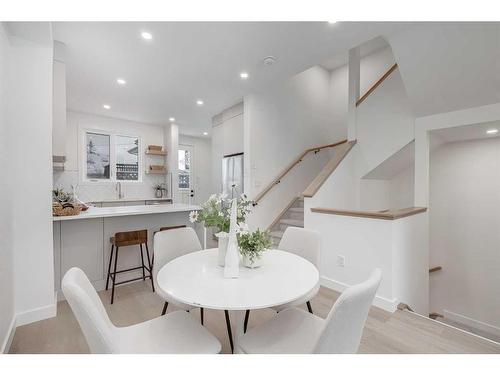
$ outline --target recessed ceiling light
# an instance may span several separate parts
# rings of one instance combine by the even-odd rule
[[[498,133],[498,129],[490,129],[485,132],[488,134],[494,134]]]
[[[152,40],[153,38],[152,34],[148,32],[144,31],[142,32],[141,33],[141,37],[146,40]]]
[[[250,75],[246,72],[242,72],[241,74],[240,72],[240,78],[243,79],[247,79],[249,76]]]
[[[199,99],[196,101],[196,103],[198,106],[202,106],[204,103],[204,101]]]
[[[174,122],[175,120],[175,118],[174,117],[170,117],[169,120],[170,122]]]
[[[115,81],[120,85],[125,85],[126,83],[126,82],[123,78],[119,78]]]
[[[104,103],[103,108],[108,110],[112,107],[110,105],[106,104],[105,105]]]
[[[333,24],[337,23],[337,21],[328,21],[329,24]]]
[[[203,132],[203,135],[206,135],[204,136],[208,135],[208,132]]]

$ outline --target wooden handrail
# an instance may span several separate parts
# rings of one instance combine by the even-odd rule
[[[442,267],[441,266],[437,266],[429,269],[429,273],[437,272],[438,271],[442,270]]]
[[[346,216],[361,217],[366,218],[388,220],[394,220],[417,214],[427,211],[427,207],[407,207],[409,208],[397,209],[393,210],[375,211],[347,210],[345,210],[326,208],[311,208],[311,212],[318,213]]]
[[[280,183],[283,178],[298,164],[302,161],[305,156],[310,152],[317,152],[323,149],[328,148],[335,147],[342,144],[347,143],[347,140],[343,140],[338,142],[321,146],[310,148],[306,150],[290,163],[281,173],[254,198],[253,203],[254,206],[257,205],[260,200],[275,186]]]
[[[338,166],[356,143],[356,139],[343,144],[341,149],[337,151],[332,159],[327,163],[323,169],[315,178],[304,191],[302,195],[305,197],[313,197],[323,184]]]
[[[366,93],[357,100],[356,105],[357,106],[359,106],[376,88],[386,79],[390,76],[390,74],[398,68],[398,64],[396,63],[373,85],[370,88]]]

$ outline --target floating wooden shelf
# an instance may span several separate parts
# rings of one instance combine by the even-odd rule
[[[165,170],[146,170],[146,174],[167,174],[167,171]]]
[[[152,155],[165,156],[167,155],[167,151],[163,151],[149,150],[150,149],[146,150],[146,154],[148,155]]]

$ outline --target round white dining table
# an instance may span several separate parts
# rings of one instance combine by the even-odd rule
[[[180,302],[209,309],[229,310],[231,317],[235,353],[241,352],[239,345],[239,339],[243,333],[243,327],[245,311],[276,306],[291,302],[305,296],[319,284],[319,274],[317,268],[307,260],[294,254],[278,250],[272,250],[264,252],[261,267],[252,269],[240,265],[238,278],[224,278],[224,268],[217,265],[217,257],[218,249],[209,249],[194,252],[177,258],[164,265],[157,275],[157,285],[166,294]]]

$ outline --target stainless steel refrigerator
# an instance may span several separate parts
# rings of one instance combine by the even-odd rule
[[[222,162],[222,192],[226,194],[228,198],[236,198],[240,196],[244,191],[244,157],[243,153],[238,153],[229,155],[223,157]]]

